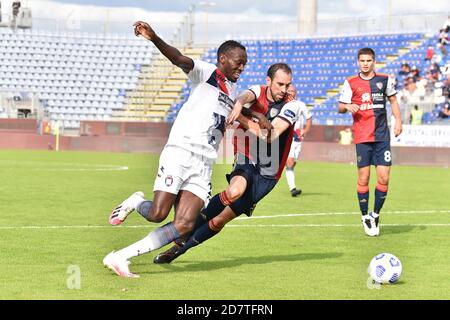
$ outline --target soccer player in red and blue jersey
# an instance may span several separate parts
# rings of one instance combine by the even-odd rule
[[[258,202],[271,192],[279,180],[287,160],[294,132],[294,125],[301,113],[304,104],[290,96],[287,91],[292,81],[292,71],[286,63],[275,63],[269,69],[267,75],[267,85],[263,86],[255,85],[241,93],[236,99],[235,105],[227,120],[230,125],[236,119],[240,124],[239,130],[254,133],[256,139],[252,139],[242,131],[236,133],[233,140],[235,155],[235,163],[232,171],[227,177],[229,184],[225,190],[215,195],[199,216],[194,231],[187,240],[180,237],[171,248],[155,257],[154,263],[169,263],[192,248],[218,234],[226,224],[240,215],[244,214],[250,217]],[[273,128],[267,135],[259,129],[262,121],[269,121]],[[258,118],[259,124],[254,123],[248,116]],[[269,128],[265,124],[263,128]]]
[[[363,48],[358,51],[357,59],[360,70],[358,75],[347,78],[343,86],[339,101],[339,113],[351,112],[353,117],[353,134],[356,147],[358,173],[357,192],[360,209],[362,213],[362,222],[365,232],[369,236],[379,236],[379,215],[388,191],[390,168],[392,161],[390,145],[390,136],[387,119],[386,101],[389,101],[395,121],[393,132],[396,138],[402,131],[402,125],[400,111],[396,96],[396,92],[393,80],[388,75],[375,72],[375,51],[370,48]],[[372,165],[376,166],[377,181],[375,192],[375,200],[373,212],[368,213],[370,169]]]

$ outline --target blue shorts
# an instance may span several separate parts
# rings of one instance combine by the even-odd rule
[[[356,144],[357,163],[357,167],[360,168],[372,165],[379,166],[377,165],[386,166],[392,166],[392,156],[390,146],[390,141],[379,141],[377,142],[371,142]]]
[[[258,202],[268,194],[275,187],[277,180],[270,178],[266,178],[259,174],[258,170],[255,165],[249,163],[245,164],[236,164],[232,172],[226,175],[226,177],[229,183],[234,176],[241,176],[245,178],[247,182],[247,187],[243,195],[236,201],[229,206],[237,216],[244,214],[250,217]]]

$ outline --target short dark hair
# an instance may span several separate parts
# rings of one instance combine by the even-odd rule
[[[220,45],[217,51],[217,60],[218,62],[221,54],[225,54],[229,51],[236,48],[239,48],[245,51],[246,51],[246,48],[240,43],[236,41],[232,40],[228,40],[226,41]]]
[[[375,60],[376,54],[375,56],[375,52],[372,48],[364,47],[366,48],[362,48],[358,50],[358,52],[357,56],[359,60],[360,55],[364,55],[362,54],[368,55],[372,55],[374,60]]]
[[[272,80],[274,79],[275,74],[278,70],[282,70],[289,74],[292,74],[292,70],[287,63],[277,63],[270,66],[267,72],[267,76]]]

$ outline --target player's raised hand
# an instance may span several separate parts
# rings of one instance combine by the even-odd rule
[[[269,131],[273,129],[273,126],[271,122],[265,117],[260,117],[258,118],[259,122],[258,123],[261,129]]]
[[[233,124],[238,118],[241,113],[242,107],[242,105],[236,104],[232,110],[226,120],[226,124],[229,125]]]
[[[142,21],[138,21],[133,24],[134,28],[135,35],[137,36],[141,35],[143,37],[148,40],[152,40],[155,38],[156,34],[153,29],[152,29],[148,23]]]

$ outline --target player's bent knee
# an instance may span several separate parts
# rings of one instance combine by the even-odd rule
[[[210,225],[211,227],[211,223],[217,230],[220,230],[227,224],[228,220],[224,219],[223,219],[219,216],[218,216],[210,220]]]
[[[295,160],[293,158],[289,158],[286,163],[286,168],[289,170],[293,170],[296,164]]]
[[[369,183],[369,178],[361,178],[361,176],[358,180],[357,184],[362,187],[368,187]]]
[[[180,235],[184,235],[190,232],[194,229],[195,223],[195,221],[192,221],[184,219],[178,220],[176,219],[174,222],[175,227],[179,233]]]
[[[230,186],[226,191],[227,196],[230,201],[230,202],[234,202],[239,199],[242,195],[244,192],[246,190],[237,186]]]
[[[162,222],[167,218],[168,214],[167,210],[163,208],[156,206],[152,206],[150,210],[148,221],[149,220],[153,222],[158,223]]]
[[[383,185],[387,187],[389,183],[389,177],[387,176],[385,177],[380,177],[377,179],[377,183],[380,185]]]

